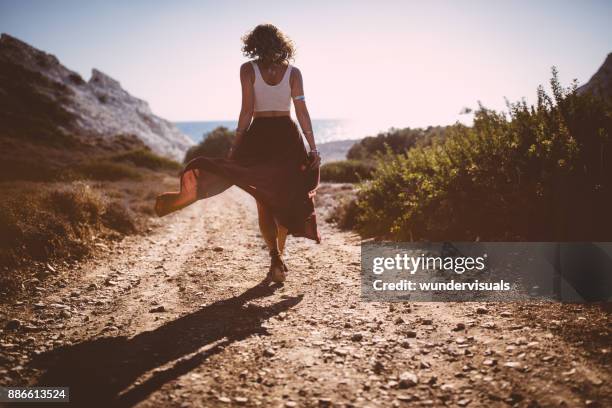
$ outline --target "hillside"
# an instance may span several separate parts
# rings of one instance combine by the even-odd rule
[[[609,53],[601,67],[597,71],[586,84],[578,88],[578,93],[591,92],[604,97],[605,99],[612,100],[612,53]]]
[[[87,82],[77,73],[63,66],[57,58],[6,34],[0,36],[0,124],[0,137],[26,140],[47,145],[82,145],[103,144],[119,135],[134,135],[155,153],[171,158],[180,160],[189,146],[193,144],[190,138],[182,133],[171,123],[153,114],[146,102],[131,95],[121,87],[120,82],[93,68],[91,77]]]

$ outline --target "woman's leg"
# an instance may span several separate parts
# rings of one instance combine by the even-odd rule
[[[279,251],[277,239],[277,227],[274,218],[264,205],[257,201],[258,217],[259,221],[259,225],[261,233],[270,251]]]
[[[279,224],[277,226],[277,238],[278,248],[281,255],[284,254],[285,247],[287,237],[288,229],[283,226]]]
[[[269,249],[271,259],[271,263],[267,279],[271,280],[273,282],[284,282],[286,277],[285,272],[287,269],[280,255],[278,243],[278,232],[276,223],[272,214],[263,204],[257,202],[260,229],[263,237]]]

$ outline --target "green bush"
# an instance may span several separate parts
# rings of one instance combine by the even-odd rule
[[[373,165],[362,161],[352,160],[342,161],[330,162],[322,165],[320,169],[321,173],[321,181],[328,182],[342,182],[347,183],[358,182],[370,178],[374,167]]]
[[[216,157],[226,157],[234,141],[235,133],[222,126],[221,126],[204,135],[203,141],[197,145],[190,148],[187,152],[183,163],[187,163],[197,156]]]
[[[387,146],[395,154],[403,153],[418,145],[422,146],[430,144],[434,140],[438,140],[443,138],[447,127],[436,126],[436,127],[431,126],[425,129],[418,128],[414,129],[409,128],[399,129],[390,129],[389,131],[380,133],[375,136],[368,136],[353,145],[349,150],[347,154],[347,159],[352,160],[374,160],[377,154],[386,152]]]
[[[358,197],[359,214],[358,229],[365,235],[383,235],[394,239],[435,240],[606,240],[612,239],[612,227],[609,212],[612,207],[612,167],[610,163],[612,124],[612,109],[609,103],[590,94],[578,95],[575,86],[565,89],[558,82],[556,70],[553,68],[552,97],[539,87],[537,105],[529,106],[524,102],[509,104],[509,113],[500,113],[481,107],[476,111],[473,127],[455,125],[447,131],[443,141],[434,142],[431,146],[413,148],[405,154],[393,154],[390,148],[378,161],[372,180],[363,184]]]

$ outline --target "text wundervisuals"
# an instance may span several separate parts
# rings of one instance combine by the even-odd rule
[[[467,271],[475,270],[482,271],[485,267],[486,254],[480,257],[445,257],[420,255],[415,257],[405,254],[397,254],[393,257],[375,257],[373,260],[373,267],[372,272],[377,275],[389,270],[404,270],[414,275],[418,270],[443,270],[447,271],[451,270],[458,274],[461,274]]]

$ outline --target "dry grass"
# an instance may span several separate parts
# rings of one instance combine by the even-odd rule
[[[155,196],[170,187],[166,184],[174,180],[168,173],[143,170],[144,177],[139,180],[54,182],[50,183],[21,181],[0,183],[0,191],[4,198],[0,204],[0,297],[5,298],[18,292],[24,282],[35,276],[41,264],[81,259],[91,253],[96,239],[117,240],[128,234],[140,233],[146,229],[152,215]]]

